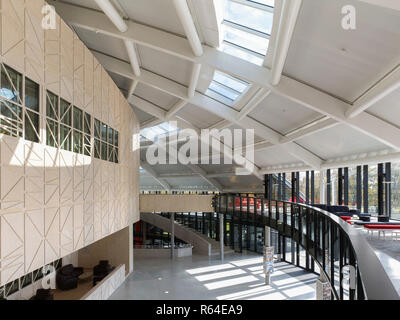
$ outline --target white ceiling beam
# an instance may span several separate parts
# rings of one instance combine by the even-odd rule
[[[207,172],[197,165],[189,164],[188,167],[194,172],[198,174],[205,180],[210,184],[216,188],[217,190],[222,191],[223,187],[216,179],[207,177]]]
[[[292,101],[329,117],[343,124],[348,125],[393,148],[400,151],[400,129],[387,122],[380,119],[365,112],[360,113],[358,116],[351,119],[346,118],[345,113],[352,106],[329,95],[297,81],[284,76],[282,76],[281,82],[275,87],[274,92]]]
[[[292,132],[285,135],[280,141],[281,144],[298,140],[308,136],[333,127],[339,124],[337,121],[330,118],[326,118],[328,119],[325,119],[308,124]]]
[[[106,19],[102,13],[59,2],[50,1],[65,20],[74,26],[95,32],[99,32],[114,37],[122,39],[128,39],[140,44],[195,62],[202,63],[262,87],[269,89],[274,93],[281,95],[306,107],[328,116],[342,123],[348,124],[360,131],[365,132],[369,129],[363,125],[359,126],[345,117],[345,112],[350,109],[351,105],[298,81],[283,76],[278,86],[270,86],[271,71],[266,68],[258,66],[249,62],[209,47],[204,47],[204,54],[200,57],[195,57],[186,40],[178,36],[150,27],[131,22],[127,22],[129,30],[124,33],[116,31],[114,26]],[[392,147],[392,140],[397,140],[396,148],[400,150],[400,129],[397,130],[395,138],[388,136],[385,131],[370,135]],[[168,85],[162,89],[170,94],[177,95]],[[184,95],[187,96],[187,88],[183,87]],[[388,123],[388,127],[394,127]],[[142,69],[142,78],[144,73]]]
[[[400,2],[397,0],[359,0],[357,1],[362,2],[374,5],[380,7],[388,9],[392,9],[395,10],[400,11]]]
[[[225,120],[222,120],[218,122],[213,125],[209,126],[207,129],[211,130],[213,129],[222,130],[231,126],[233,124],[229,121]]]
[[[170,119],[183,108],[184,108],[187,103],[187,101],[183,100],[179,100],[166,114],[166,120],[168,120]]]
[[[135,79],[136,80],[131,80],[131,83],[129,88],[127,92],[126,98],[128,99],[131,95],[132,96],[139,82],[139,81]]]
[[[237,120],[240,121],[255,109],[264,99],[270,95],[271,91],[267,89],[261,88],[240,111],[237,115]]]
[[[280,21],[278,29],[278,33],[274,50],[272,68],[271,84],[275,86],[279,83],[283,70],[294,31],[295,27],[302,3],[302,0],[283,0],[283,6],[280,18]]]
[[[141,74],[140,66],[139,63],[135,47],[135,44],[131,41],[125,39],[124,42],[129,58],[132,67],[133,73],[134,71],[135,76],[140,76]]]
[[[163,187],[168,191],[171,191],[171,187],[167,181],[165,181],[165,179],[159,177],[158,175],[153,169],[150,165],[145,162],[141,161],[141,167],[150,175]]]
[[[203,48],[199,37],[189,8],[186,0],[173,0],[173,3],[180,21],[183,27],[194,54],[197,56],[203,55]]]
[[[165,119],[166,115],[167,112],[159,107],[139,97],[133,95],[129,97],[128,102],[136,107],[141,110],[159,119]]]
[[[136,79],[141,82],[160,90],[168,93],[217,115],[222,118],[238,125],[243,128],[254,130],[256,135],[268,140],[274,144],[279,144],[280,140],[283,136],[270,128],[247,116],[239,121],[236,119],[239,112],[229,107],[198,92],[192,98],[188,98],[185,87],[172,81],[147,71],[143,70],[141,77],[134,76],[131,71],[126,69],[126,63],[117,59],[98,53],[94,53],[99,61],[105,69],[130,79]],[[318,169],[323,159],[321,159],[307,150],[299,146],[292,142],[285,144],[285,149],[292,155]],[[152,115],[155,115],[155,110],[148,103],[147,107],[153,112]],[[158,119],[163,115],[159,114]]]
[[[400,66],[399,66],[391,72],[374,86],[358,99],[354,103],[350,109],[346,111],[346,118],[352,118],[356,116],[396,90],[400,87]]]
[[[143,129],[159,125],[160,124],[164,121],[162,120],[161,120],[157,118],[155,119],[151,119],[141,124],[140,129]]]
[[[347,167],[363,165],[382,163],[389,162],[395,162],[400,161],[400,152],[389,152],[385,151],[387,152],[377,153],[373,152],[369,154],[364,154],[354,155],[340,159],[329,159],[323,162],[321,166],[321,170],[340,168]],[[273,166],[263,168],[259,169],[261,174],[270,174],[288,172],[304,171],[313,170],[312,167],[296,164],[291,165]]]
[[[193,97],[196,90],[196,89],[200,75],[201,68],[201,64],[197,63],[193,63],[192,71],[191,74],[190,81],[188,89],[188,95],[189,97]]]
[[[128,29],[128,27],[124,20],[120,15],[113,5],[109,0],[94,0],[96,3],[100,8],[107,16],[110,20],[120,32],[126,32]]]

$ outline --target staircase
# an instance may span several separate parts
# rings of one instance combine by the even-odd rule
[[[175,236],[183,241],[192,245],[194,253],[202,255],[215,256],[220,256],[220,243],[199,232],[194,229],[187,227],[175,221],[174,230],[175,228]],[[145,222],[153,225],[167,232],[171,232],[171,220],[157,214],[151,213],[145,213],[141,212],[141,220]],[[227,246],[224,246],[224,255],[230,254],[234,253],[234,250]]]
[[[208,256],[219,256],[220,254],[220,242],[215,240],[211,238],[192,228],[185,226],[182,224],[175,221],[175,225],[179,225],[180,227],[185,229],[196,234],[200,237],[202,238],[206,241],[211,245],[211,252]],[[228,246],[224,246],[224,255],[231,254],[235,251]]]

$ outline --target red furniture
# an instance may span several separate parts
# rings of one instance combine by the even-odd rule
[[[353,218],[349,216],[340,216],[341,219],[345,221],[351,220]]]
[[[388,225],[382,224],[378,225],[372,224],[367,224],[363,226],[367,229],[380,230],[392,230],[399,229],[400,231],[400,225]]]

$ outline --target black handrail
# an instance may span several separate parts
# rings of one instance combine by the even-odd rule
[[[337,216],[326,211],[308,205],[284,201],[268,201],[261,197],[245,197],[232,194],[220,194],[214,198],[215,212],[230,216],[231,221],[251,222],[261,226],[267,226],[276,230],[282,235],[290,238],[300,245],[313,257],[325,279],[329,281],[334,299],[343,299],[346,289],[343,285],[344,270],[347,269],[351,278],[351,284],[348,289],[348,296],[349,300],[378,299],[393,299],[398,300],[399,296],[383,266],[373,250],[364,237],[353,227]],[[242,207],[243,199],[246,199],[246,208]],[[240,199],[239,205],[236,205],[236,199]]]

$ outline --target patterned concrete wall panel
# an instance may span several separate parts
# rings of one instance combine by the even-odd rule
[[[2,0],[2,40],[2,56],[6,58],[10,66],[24,71],[24,59],[20,59],[24,56],[25,45],[24,36],[25,23],[24,14],[24,0]]]
[[[81,249],[84,245],[84,207],[82,203],[80,204],[75,204],[74,206],[73,215],[74,213],[73,223],[74,245],[74,251]]]
[[[85,112],[87,112],[91,114],[93,114],[93,69],[94,59],[90,51],[90,50],[85,47],[84,48],[84,65],[85,69],[84,76],[84,106]]]
[[[101,214],[101,231],[102,237],[110,233],[109,224],[109,202],[107,201],[102,201]]]
[[[0,284],[3,285],[13,280],[18,278],[24,274],[24,212],[17,212],[15,213],[8,213],[0,216],[0,227],[1,229],[0,234],[1,238],[0,245],[0,264],[1,262]]]
[[[84,61],[85,63],[84,54],[84,45],[74,33],[74,56],[73,54],[74,72],[73,74],[74,78],[74,105],[80,108],[84,108],[84,72],[85,68]]]
[[[61,75],[60,92],[60,96],[68,101],[73,101],[73,76],[74,72],[73,57],[74,59],[73,50],[73,33],[71,29],[64,23],[66,22],[61,21],[60,28],[60,51],[61,59],[60,63],[61,67]]]
[[[41,26],[42,18],[43,20],[42,9],[44,2],[40,0],[34,1],[25,1],[26,10],[25,11],[25,73],[30,79],[40,83],[44,83],[44,30]]]
[[[140,130],[133,111],[120,91],[99,63],[68,26],[57,15],[54,29],[42,30],[44,0],[0,0],[0,45],[1,63],[14,69],[40,86],[39,115],[38,126],[33,128],[38,134],[38,144],[23,139],[31,137],[22,116],[17,120],[18,129],[17,133],[5,131],[19,138],[0,134],[0,286],[18,278],[24,273],[68,255],[78,249],[127,226],[133,214],[134,204],[138,207],[137,195],[132,195],[138,187],[139,158],[132,149],[132,136]],[[98,119],[119,132],[119,164],[96,159],[93,154],[85,156],[69,151],[73,141],[64,139],[67,133],[56,130],[70,126],[60,118],[61,108],[47,109],[46,91],[50,91],[91,115],[90,138],[85,140],[85,152],[90,151],[94,141],[93,118]],[[20,101],[21,114],[27,115],[29,107]],[[52,128],[52,136],[56,135],[54,142],[46,137],[48,128]],[[50,127],[51,118],[57,122]]]
[[[44,146],[40,144],[34,143],[26,143],[25,146],[25,205],[26,208],[42,208],[44,204],[45,193],[44,158]]]
[[[73,178],[73,184],[74,202],[82,202],[84,198],[84,174],[85,160],[86,156],[78,154],[74,154]]]
[[[45,30],[45,82],[47,89],[51,91],[56,94],[60,94],[60,63],[61,59],[60,54],[60,26],[61,20],[57,15],[56,20],[56,29],[51,29]]]
[[[1,209],[5,210],[8,209],[24,209],[24,189],[25,185],[24,172],[24,145],[23,141],[13,137],[3,136],[0,142],[1,148],[1,166],[0,170],[1,182]]]
[[[60,152],[60,205],[71,204],[73,203],[73,192],[74,194],[73,185],[74,160],[74,154],[71,152]]]
[[[44,210],[42,209],[36,210],[26,211],[25,216],[25,273],[33,271],[45,264],[45,245],[44,241],[45,235],[45,223]]]
[[[106,71],[102,68],[101,78],[102,80],[102,85],[101,83],[102,89],[102,98],[101,103],[102,111],[101,109],[102,115],[102,121],[108,124],[109,122],[109,98],[108,100],[109,94],[109,77]]]
[[[93,80],[94,86],[94,117],[98,119],[98,120],[102,120],[102,70],[101,66],[95,58],[94,61],[94,76]]]
[[[60,208],[60,238],[61,256],[67,255],[73,252],[73,206],[66,206]]]
[[[91,158],[87,157],[84,157],[83,176],[83,197],[84,201],[93,201],[94,197],[94,191],[93,193],[94,185],[93,174],[94,166]]]
[[[56,149],[52,148],[46,148],[44,152],[45,168],[45,205],[49,207],[59,207],[60,195],[60,155]]]
[[[84,205],[84,245],[86,246],[94,242],[94,203],[92,202],[85,202]]]
[[[60,210],[57,206],[57,208],[46,208],[45,211],[45,264],[49,263],[54,261],[60,257]]]
[[[94,202],[94,206],[93,204],[94,210],[94,218],[93,223],[94,237],[94,241],[96,241],[102,238],[102,202]]]

